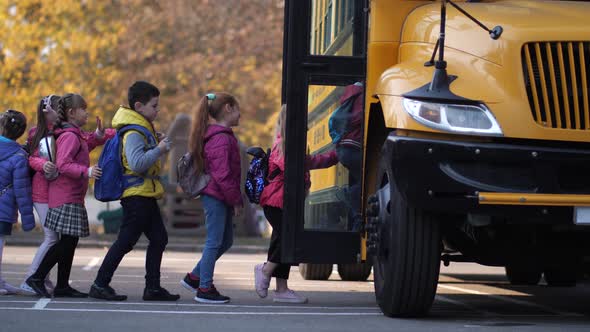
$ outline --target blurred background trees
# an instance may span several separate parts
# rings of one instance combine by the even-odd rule
[[[0,107],[17,109],[26,113],[33,125],[37,102],[43,95],[73,92],[82,94],[88,102],[91,114],[101,115],[108,125],[119,104],[126,104],[126,89],[134,80],[147,80],[157,85],[162,93],[161,99],[162,111],[157,122],[158,129],[165,130],[177,113],[192,113],[198,99],[209,91],[227,91],[237,96],[241,104],[242,120],[237,135],[247,144],[269,146],[272,134],[267,123],[280,107],[283,13],[282,0],[90,0],[0,0]],[[92,120],[88,129],[93,129]]]

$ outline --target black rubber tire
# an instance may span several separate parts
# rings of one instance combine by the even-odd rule
[[[544,278],[547,283],[549,287],[572,287],[576,286],[577,279],[577,275],[575,269],[569,268],[549,268],[544,271]]]
[[[299,266],[299,271],[302,277],[306,280],[328,280],[333,270],[333,264],[316,264],[301,263]]]
[[[433,215],[414,207],[409,206],[397,189],[393,177],[391,157],[394,152],[385,145],[382,150],[377,183],[378,189],[386,188],[389,183],[389,197],[390,203],[380,207],[381,229],[381,236],[377,253],[374,258],[374,267],[375,291],[378,304],[383,313],[390,317],[417,317],[427,315],[433,303],[437,287],[440,267],[441,249],[441,238],[439,224]]]
[[[509,265],[505,267],[506,276],[511,285],[537,285],[540,281],[542,274],[541,269],[533,267],[525,267],[513,265]]]
[[[366,281],[371,273],[372,265],[369,261],[364,263],[338,264],[338,273],[343,281]]]

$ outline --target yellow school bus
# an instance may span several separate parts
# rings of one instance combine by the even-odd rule
[[[350,0],[286,0],[285,7],[283,98],[287,106],[285,216],[283,260],[303,264],[306,276],[328,276],[334,263],[350,278],[364,277],[367,266],[373,265],[376,301],[387,316],[417,316],[426,314],[432,305],[438,282],[440,263],[468,262],[505,267],[507,278],[513,284],[537,285],[543,276],[548,286],[573,286],[590,250],[587,238],[590,234],[590,90],[590,33],[585,22],[590,15],[590,1],[527,1],[505,0],[460,1]],[[363,119],[361,143],[357,154],[329,136],[332,118],[344,107],[347,92],[352,85],[362,86]],[[306,154],[320,153],[337,149],[341,164],[333,168],[311,171],[312,186],[308,194],[304,185]],[[347,165],[350,155],[362,159],[360,194],[353,194],[354,167]],[[362,228],[351,227],[356,210],[362,214]]]

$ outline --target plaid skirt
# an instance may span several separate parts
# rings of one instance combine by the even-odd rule
[[[81,204],[66,204],[56,208],[50,208],[46,217],[45,223],[45,227],[58,233],[79,237],[85,237],[89,236],[89,226],[87,212],[85,206]]]

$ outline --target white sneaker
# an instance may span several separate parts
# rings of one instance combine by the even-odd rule
[[[9,293],[4,289],[0,289],[0,296],[2,295],[6,295]]]
[[[2,290],[6,291],[6,293],[2,295],[8,295],[19,294],[20,292],[20,288],[15,287],[5,282],[4,281],[1,285],[0,283],[0,290]]]
[[[303,304],[308,302],[307,298],[301,295],[290,289],[287,289],[287,290],[283,292],[279,292],[275,291],[274,294],[273,302],[284,303],[292,303]]]
[[[29,295],[36,295],[36,292],[25,282],[23,282],[20,286],[20,291],[22,294]]]
[[[270,277],[267,277],[263,272],[263,270],[264,264],[259,264],[255,266],[254,271],[255,290],[259,297],[264,298],[266,298],[268,294],[268,290],[270,283]]]

